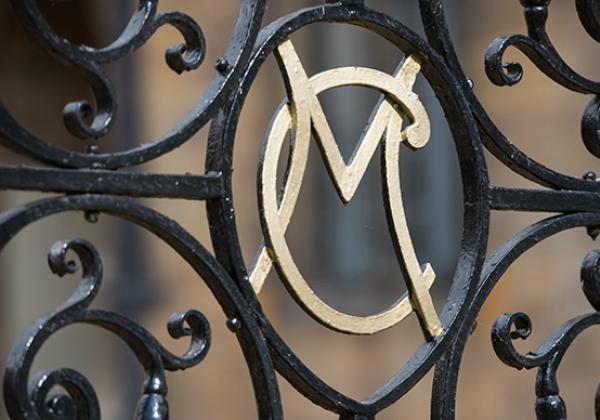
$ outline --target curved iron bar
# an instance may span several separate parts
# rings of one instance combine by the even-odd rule
[[[372,416],[395,402],[411,389],[429,370],[434,362],[443,352],[463,318],[465,303],[471,299],[472,287],[478,277],[478,271],[483,259],[481,252],[485,247],[488,211],[486,200],[481,198],[481,194],[487,194],[487,176],[475,128],[457,83],[438,54],[429,47],[426,42],[400,22],[386,15],[367,8],[360,2],[343,2],[308,8],[281,18],[265,28],[257,40],[257,47],[237,92],[211,126],[206,169],[222,173],[225,193],[221,200],[207,202],[213,243],[217,258],[238,282],[239,287],[244,291],[246,299],[254,304],[278,371],[301,393],[320,406],[343,416],[363,415]],[[299,29],[317,22],[333,22],[351,24],[369,29],[407,53],[417,53],[425,57],[424,75],[430,82],[445,110],[451,115],[450,126],[457,143],[456,147],[460,154],[469,157],[461,160],[465,202],[465,233],[463,239],[463,252],[458,265],[454,284],[447,304],[441,315],[446,330],[437,340],[424,343],[397,374],[366,400],[358,401],[341,393],[326,383],[309,369],[295,354],[278,334],[260,308],[257,298],[248,281],[248,275],[239,245],[235,223],[235,211],[231,194],[233,149],[238,119],[247,93],[263,62],[282,41]]]
[[[528,30],[528,35],[516,35],[500,37],[493,41],[488,49],[485,59],[485,69],[489,79],[498,86],[514,85],[522,79],[523,73],[522,66],[517,62],[504,63],[503,58],[506,51],[511,47],[516,47],[522,52],[545,74],[557,83],[566,88],[576,92],[596,95],[600,94],[600,82],[593,81],[582,76],[571,68],[561,57],[559,52],[554,47],[546,30],[546,25],[550,0],[522,0],[521,2],[525,8],[525,14]],[[587,106],[582,119],[582,128],[581,132],[584,143],[588,150],[597,157],[600,157],[600,134],[598,120],[600,114],[598,97],[596,97]],[[577,0],[576,5],[581,21],[588,32],[594,39],[599,40],[600,19],[597,2],[590,0]]]
[[[455,341],[449,350],[436,364],[432,395],[432,418],[450,420],[455,418],[455,407],[458,378],[463,352],[469,337],[476,325],[476,318],[483,305],[505,272],[520,256],[540,242],[563,231],[578,227],[597,226],[600,222],[600,213],[573,213],[549,218],[528,227],[498,248],[488,259],[484,267],[482,278],[470,307],[466,322],[462,325]],[[519,337],[526,337],[528,333],[528,320],[520,316],[510,316],[506,319],[512,324],[512,320],[517,322]],[[586,281],[589,285],[585,288],[592,288],[590,281]],[[548,362],[548,357],[541,362]]]
[[[600,323],[600,312],[594,312],[571,319],[556,329],[536,351],[523,354],[516,349],[513,343],[514,339],[525,339],[531,334],[532,328],[531,320],[525,313],[504,314],[497,319],[492,330],[492,341],[495,352],[502,361],[509,366],[521,369],[539,368],[536,383],[536,412],[539,419],[559,420],[568,418],[566,405],[559,393],[559,387],[557,379],[557,372],[563,358],[571,345],[582,332]],[[581,286],[588,300],[596,311],[600,310],[600,251],[594,250],[587,254],[582,264],[581,273]]]
[[[123,218],[148,230],[170,245],[200,276],[210,288],[229,320],[228,324],[236,334],[248,365],[255,391],[260,418],[282,419],[278,388],[267,349],[251,311],[228,275],[201,244],[174,221],[130,199],[108,196],[84,195],[74,195],[41,200],[0,215],[0,249],[23,228],[38,220],[58,213],[75,210],[100,212]],[[76,242],[69,246],[79,254],[84,271],[79,289],[67,304],[48,316],[37,321],[15,347],[13,355],[18,355],[17,359],[24,358],[23,362],[15,361],[14,369],[8,369],[5,389],[17,389],[17,393],[11,393],[6,399],[17,398],[19,410],[27,407],[22,379],[16,380],[15,376],[27,378],[26,368],[42,342],[65,322],[64,315],[73,322],[93,323],[114,332],[128,343],[144,367],[160,371],[164,367],[171,370],[185,369],[201,361],[205,351],[198,334],[192,334],[193,345],[182,359],[163,350],[149,334],[129,321],[115,314],[96,310],[84,310],[97,292],[101,270],[101,263],[94,251]],[[196,312],[188,312],[174,315],[168,323],[169,331],[174,337],[182,337],[198,331],[194,328],[206,326]],[[61,242],[59,251],[50,253],[51,266],[58,273],[72,271],[74,267],[65,260],[63,250],[69,249]],[[142,407],[153,407],[157,402],[156,397],[142,400]],[[148,381],[148,388],[158,384],[162,393],[164,380]],[[42,330],[32,344],[30,338],[43,326]],[[183,322],[187,323],[192,329],[184,328]],[[91,393],[84,394],[91,398]],[[24,349],[31,346],[31,350]]]
[[[505,364],[518,369],[530,369],[553,363],[557,355],[563,355],[578,335],[586,329],[600,322],[600,315],[596,313],[581,316],[568,321],[553,332],[536,351],[525,354],[520,353],[514,345],[513,341],[517,339],[524,340],[529,337],[532,331],[532,324],[530,318],[524,312],[515,313],[502,315],[496,320],[492,329],[492,344],[497,355]]]
[[[205,50],[205,41],[201,28],[190,17],[180,13],[167,13],[156,16],[158,0],[141,0],[129,23],[117,41],[110,46],[100,50],[96,50],[86,46],[78,47],[58,35],[46,21],[34,0],[12,0],[11,3],[16,15],[32,37],[40,46],[66,65],[73,67],[85,76],[91,86],[96,102],[96,110],[86,101],[73,102],[66,105],[63,112],[65,126],[73,135],[82,139],[102,137],[108,133],[115,121],[117,110],[116,92],[111,82],[98,65],[104,62],[113,61],[131,53],[144,44],[159,27],[169,24],[178,29],[184,37],[185,43],[169,48],[166,53],[166,61],[173,70],[179,73],[197,68],[203,61]],[[85,120],[94,113],[92,123],[88,125]]]
[[[485,60],[485,69],[489,79],[494,83],[500,86],[511,86],[522,80],[523,72],[522,66],[517,62],[503,63],[503,57],[508,48],[515,47],[525,54],[540,70],[554,81],[564,87],[573,91],[586,94],[600,94],[600,83],[593,81],[582,76],[570,67],[563,59],[552,43],[546,29],[546,24],[548,17],[548,10],[551,0],[520,0],[524,8],[528,31],[528,35],[515,35],[500,37],[493,41],[486,53]],[[593,7],[586,1],[577,1],[577,7],[580,13],[586,16],[586,27],[590,27],[592,35],[593,15],[583,9]]]
[[[168,418],[167,389],[164,369],[172,370],[185,369],[196,365],[202,361],[208,352],[211,334],[208,322],[200,312],[194,310],[176,314],[169,320],[168,328],[173,338],[191,336],[191,345],[183,357],[176,356],[167,350],[146,330],[137,324],[115,313],[101,310],[90,310],[89,306],[97,295],[102,281],[102,263],[97,251],[89,242],[79,239],[58,242],[52,246],[48,258],[51,271],[60,276],[78,271],[78,266],[75,261],[66,259],[68,251],[74,251],[81,263],[82,277],[76,291],[64,304],[45,316],[36,320],[17,342],[12,351],[5,371],[4,392],[10,417],[26,419],[67,416],[66,410],[73,410],[79,417],[100,418],[99,406],[94,392],[82,375],[70,369],[57,369],[36,374],[28,387],[28,379],[34,358],[46,340],[57,331],[75,323],[85,323],[99,326],[114,333],[126,342],[146,371],[148,375],[139,409],[141,414],[153,410],[158,413],[160,418]],[[49,406],[45,403],[53,386],[63,386],[71,398],[69,404],[64,396],[53,396]]]
[[[538,368],[538,373],[536,381],[536,412],[538,419],[562,420],[567,418],[567,410],[566,405],[559,393],[559,387],[557,379],[557,371],[564,356],[578,336],[586,330],[600,324],[600,313],[597,312],[573,318],[556,329],[536,351],[522,354],[514,347],[513,340],[518,339],[525,339],[531,334],[531,321],[525,313],[505,314],[497,319],[492,330],[492,341],[497,355],[507,365],[520,369],[524,368],[529,369]],[[512,331],[513,326],[517,330]]]
[[[567,190],[600,191],[600,184],[590,177],[582,179],[563,174],[547,167],[529,156],[518,148],[511,140],[507,138],[493,121],[475,94],[471,81],[465,73],[461,65],[450,35],[445,15],[443,0],[419,0],[424,29],[430,43],[444,58],[462,86],[463,91],[467,97],[474,115],[478,122],[482,140],[486,148],[507,167],[527,179],[543,186],[556,189]]]
[[[98,50],[87,47],[76,47],[57,35],[43,18],[34,0],[11,0],[14,8],[26,28],[41,46],[60,60],[84,72],[92,87],[97,101],[96,117],[90,128],[84,121],[91,108],[84,101],[67,105],[65,122],[72,133],[81,137],[99,137],[105,135],[113,124],[116,111],[116,96],[110,82],[98,67],[98,63],[112,61],[120,58],[143,45],[159,27],[168,24],[177,28],[183,35],[185,43],[170,47],[166,53],[167,64],[177,72],[197,68],[204,58],[205,43],[201,28],[189,17],[177,12],[156,15],[157,0],[141,0],[137,10],[119,39],[108,47]],[[184,143],[214,117],[237,82],[237,78],[244,68],[259,30],[265,8],[265,0],[243,0],[229,49],[216,66],[218,74],[193,108],[182,121],[178,122],[172,130],[158,139],[122,152],[93,154],[65,150],[47,143],[36,137],[17,122],[0,101],[0,143],[19,153],[27,155],[39,161],[61,167],[78,168],[97,168],[115,169],[142,164],[163,155]]]

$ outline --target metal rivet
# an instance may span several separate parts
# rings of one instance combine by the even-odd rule
[[[226,59],[222,57],[217,59],[215,64],[215,68],[218,72],[222,74],[228,71],[230,67],[230,64],[227,59]]]
[[[95,144],[93,144],[87,146],[85,152],[88,154],[97,154],[99,150],[99,146]]]
[[[233,332],[236,332],[240,330],[241,326],[241,321],[237,318],[234,317],[227,320],[226,324],[228,329]]]
[[[91,223],[97,223],[99,220],[99,212],[97,211],[85,211],[84,215],[86,220]]]
[[[595,172],[591,171],[589,171],[585,173],[582,178],[585,180],[590,181],[595,181],[597,180],[597,176]]]

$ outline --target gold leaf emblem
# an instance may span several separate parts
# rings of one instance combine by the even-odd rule
[[[333,330],[353,334],[373,334],[394,326],[415,310],[426,338],[430,340],[442,333],[443,329],[433,303],[429,290],[435,279],[435,273],[430,264],[420,265],[410,237],[402,201],[399,161],[400,145],[403,142],[413,149],[420,149],[429,142],[430,126],[428,115],[418,96],[412,89],[421,68],[419,57],[414,54],[407,57],[393,76],[374,69],[359,67],[346,67],[329,70],[309,78],[290,40],[286,40],[277,49],[276,56],[286,79],[290,99],[277,110],[263,145],[259,174],[259,200],[265,244],[260,248],[250,275],[251,284],[256,292],[260,291],[270,270],[274,266],[293,297],[314,319]],[[385,204],[395,246],[409,291],[387,310],[371,316],[355,316],[338,311],[319,298],[306,281],[294,261],[284,236],[297,202],[308,159],[311,137],[313,133],[323,156],[328,172],[342,201],[346,203],[351,201],[380,142],[384,156],[382,166]],[[344,86],[361,86],[375,89],[384,94],[372,114],[368,125],[354,152],[349,165],[344,161],[319,101],[318,94],[331,89]],[[291,129],[293,134],[293,143],[283,191],[278,194],[277,181],[278,160],[287,134]],[[403,128],[403,115],[411,122],[407,127]]]

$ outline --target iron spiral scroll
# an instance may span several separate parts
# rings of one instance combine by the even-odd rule
[[[460,64],[446,23],[443,0],[418,0],[425,38],[417,34],[396,18],[369,7],[368,0],[325,1],[268,23],[262,21],[268,0],[243,0],[228,50],[216,63],[214,79],[183,120],[159,138],[113,153],[75,152],[58,147],[26,130],[0,102],[0,144],[40,164],[36,166],[0,166],[1,190],[34,190],[59,194],[0,213],[0,249],[31,223],[61,212],[106,213],[151,232],[180,255],[209,287],[237,338],[251,375],[259,419],[283,419],[284,415],[276,374],[280,375],[310,401],[345,420],[374,419],[378,413],[401,399],[429,372],[434,370],[431,419],[454,419],[459,371],[464,349],[483,304],[511,264],[532,247],[561,232],[584,226],[594,236],[600,225],[600,185],[591,171],[577,179],[542,165],[512,144],[488,115]],[[165,372],[189,369],[201,363],[211,347],[211,327],[202,313],[193,309],[173,315],[167,323],[171,337],[191,339],[183,357],[171,353],[144,327],[114,312],[90,308],[103,280],[102,260],[94,245],[80,238],[57,242],[49,251],[49,269],[59,276],[81,272],[79,284],[71,299],[34,322],[14,345],[5,369],[3,392],[9,416],[16,419],[100,419],[100,404],[90,380],[71,368],[30,372],[37,352],[54,332],[74,324],[89,324],[103,328],[121,339],[132,351],[147,375],[135,418],[164,420],[170,416]],[[341,202],[349,202],[379,144],[381,153],[383,200],[391,238],[409,290],[388,311],[365,317],[352,316],[331,308],[312,290],[295,263],[285,241],[285,231],[294,210],[313,134]],[[430,85],[446,115],[460,165],[464,212],[461,249],[447,302],[438,314],[428,292],[435,279],[435,268],[416,256],[403,212],[398,155],[406,150],[417,154],[431,136],[427,111],[412,88],[418,75]],[[298,305],[326,328],[346,334],[374,334],[393,326],[415,312],[424,339],[407,363],[373,395],[361,401],[341,393],[315,374],[287,345],[262,309],[259,293],[269,271],[275,270]],[[58,35],[44,18],[35,0],[10,0],[14,14],[33,40],[57,61],[80,72],[90,86],[95,104],[78,100],[64,105],[63,118],[68,132],[83,141],[100,140],[110,132],[118,116],[116,90],[101,65],[124,58],[143,46],[163,24],[174,26],[184,41],[167,49],[164,60],[174,72],[192,71],[203,65],[206,43],[202,29],[190,16],[178,12],[158,13],[158,0],[140,0],[120,38],[102,49],[76,45]],[[588,313],[565,322],[535,351],[523,355],[514,345],[515,339],[526,339],[532,331],[532,320],[523,312],[499,315],[491,331],[493,348],[500,360],[510,367],[538,370],[535,392],[538,419],[566,419],[567,407],[560,394],[556,374],[564,355],[582,332],[600,323],[600,251],[592,251],[584,258],[580,274],[582,291],[591,306]],[[258,188],[260,224],[264,238],[253,266],[244,263],[236,224],[232,181],[235,134],[246,97],[267,57],[276,57],[288,92],[264,138],[259,163]],[[590,153],[600,158],[600,83],[577,73],[560,55],[546,29],[551,0],[522,0],[527,33],[494,39],[485,56],[486,76],[496,85],[515,85],[524,76],[521,64],[504,61],[505,51],[517,47],[550,79],[572,92],[594,96],[581,117],[581,139]],[[393,75],[361,67],[334,68],[311,76],[304,68],[290,37],[295,33],[319,23],[334,23],[364,28],[396,47],[405,56]],[[318,100],[319,93],[341,86],[362,86],[382,93],[350,164],[342,158]],[[131,168],[157,159],[185,143],[205,127],[209,128],[205,175],[140,173]],[[139,197],[206,201],[214,255],[178,222],[135,200]],[[545,212],[553,215],[526,228],[486,257],[490,213],[505,210]],[[484,148],[514,172],[544,188],[518,190],[489,184]],[[575,7],[585,31],[600,42],[600,6],[597,0],[575,0]],[[281,191],[275,180],[283,139],[291,131],[293,140]],[[600,395],[596,402],[596,418],[600,418]]]

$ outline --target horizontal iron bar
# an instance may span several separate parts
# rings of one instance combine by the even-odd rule
[[[489,193],[489,203],[491,208],[497,210],[507,210],[541,212],[553,212],[560,213],[584,211],[600,211],[600,193],[585,191],[544,190],[534,189],[518,189],[499,187],[491,187]]]
[[[85,170],[42,168],[23,166],[8,166],[0,165],[0,190],[22,190],[65,193],[87,193],[131,196],[136,197],[175,198],[194,200],[203,200],[221,197],[223,188],[221,175],[217,173],[209,173],[205,175],[190,175],[156,174],[99,170]]]

